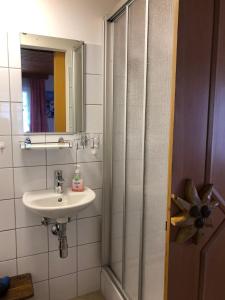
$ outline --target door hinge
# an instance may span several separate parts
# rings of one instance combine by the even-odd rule
[[[165,231],[167,231],[168,225],[167,220],[165,223]]]

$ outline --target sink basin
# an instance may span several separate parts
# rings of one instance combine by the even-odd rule
[[[29,209],[35,213],[43,217],[50,218],[58,220],[64,218],[72,217],[85,208],[93,202],[95,198],[95,192],[86,186],[84,192],[74,192],[70,189],[68,189],[62,194],[55,193],[55,190],[45,190],[30,192],[26,192],[23,196],[23,204]]]

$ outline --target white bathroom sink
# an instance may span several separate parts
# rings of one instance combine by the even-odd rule
[[[26,192],[23,196],[23,204],[29,209],[35,213],[43,217],[48,218],[56,219],[56,220],[64,218],[72,217],[80,211],[84,209],[94,201],[96,195],[94,191],[89,188],[85,187],[85,190],[82,192],[74,192],[70,189],[67,189],[63,194],[59,194],[52,190],[46,190],[30,192]]]

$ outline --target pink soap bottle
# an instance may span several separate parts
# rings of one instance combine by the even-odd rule
[[[80,192],[84,191],[84,183],[82,178],[80,169],[80,165],[76,165],[75,170],[75,171],[72,181],[72,191],[76,192]]]

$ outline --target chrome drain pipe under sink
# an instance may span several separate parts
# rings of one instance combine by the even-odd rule
[[[67,223],[57,223],[53,225],[52,226],[52,232],[53,234],[58,236],[59,246],[59,252],[60,258],[67,258],[68,256],[68,248],[67,237],[66,233]]]

